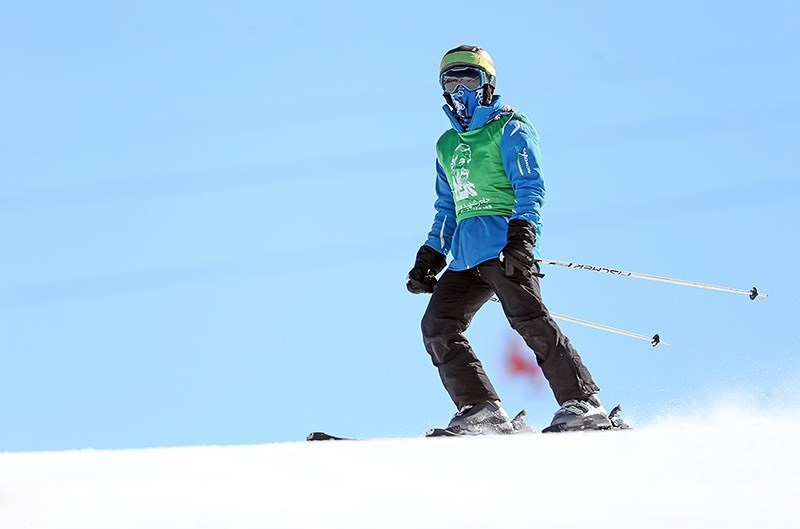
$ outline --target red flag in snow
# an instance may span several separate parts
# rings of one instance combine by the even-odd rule
[[[537,388],[541,386],[544,378],[540,368],[536,362],[535,355],[532,351],[522,344],[519,338],[513,337],[508,342],[505,355],[506,370],[511,378],[521,377],[528,380]]]

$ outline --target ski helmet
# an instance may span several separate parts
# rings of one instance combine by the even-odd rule
[[[463,68],[470,67],[475,68],[484,72],[486,76],[486,82],[484,86],[484,97],[483,104],[487,105],[491,102],[496,84],[496,71],[495,66],[491,57],[486,51],[479,47],[470,45],[462,45],[448,51],[441,60],[439,72],[440,80],[443,73],[448,70],[455,68]],[[448,93],[444,92],[444,96],[448,103],[453,106]]]

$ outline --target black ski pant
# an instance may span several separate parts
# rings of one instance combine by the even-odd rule
[[[445,387],[457,408],[487,400],[500,400],[475,353],[463,334],[477,311],[494,293],[499,298],[506,316],[513,329],[519,333],[532,350],[559,404],[568,400],[586,398],[599,390],[577,352],[560,329],[542,302],[538,277],[525,278],[518,270],[511,276],[506,276],[498,259],[493,259],[465,271],[446,271],[436,284],[422,323],[424,345],[438,371]]]

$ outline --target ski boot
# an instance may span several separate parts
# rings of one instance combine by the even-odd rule
[[[629,428],[619,415],[621,408],[618,406],[613,409],[611,415],[607,412],[596,395],[592,395],[588,398],[565,401],[555,415],[550,425],[542,433],[570,431],[593,430],[605,430],[615,428]]]
[[[499,401],[485,401],[472,405],[467,405],[461,408],[453,417],[446,428],[429,430],[425,435],[429,437],[444,436],[471,435],[504,434],[515,433],[515,425],[502,407]],[[519,424],[522,417],[515,417]]]

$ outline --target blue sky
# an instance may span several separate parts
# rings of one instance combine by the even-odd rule
[[[797,217],[800,115],[797,7],[791,2],[552,3],[540,2],[434,4],[219,2],[87,2],[77,5],[36,2],[7,5],[0,20],[1,94],[4,105],[0,144],[0,356],[0,451],[296,441],[313,429],[380,436],[416,434],[447,421],[454,410],[420,342],[419,323],[428,298],[406,293],[403,279],[433,219],[434,142],[447,126],[436,78],[443,52],[461,43],[481,45],[494,56],[503,101],[528,114],[540,132],[547,194],[542,251],[545,256],[746,288],[756,285],[771,296],[764,300],[548,267],[542,290],[550,310],[648,334],[658,332],[673,345],[654,349],[641,342],[563,323],[563,328],[581,352],[608,404],[623,403],[629,416],[642,421],[735,391],[763,403],[779,402],[798,369]],[[502,352],[511,335],[499,307],[485,306],[468,334],[511,413],[525,406],[535,426],[547,424],[556,404],[549,393],[503,377]]]

